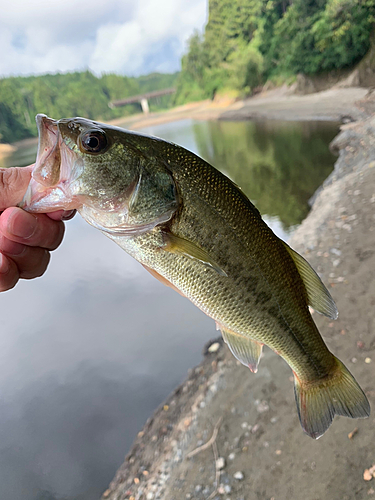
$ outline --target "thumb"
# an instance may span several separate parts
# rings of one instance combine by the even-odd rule
[[[27,167],[17,167],[0,169],[0,212],[9,207],[16,206],[22,199],[25,193],[31,178],[31,173],[34,166],[29,166]]]

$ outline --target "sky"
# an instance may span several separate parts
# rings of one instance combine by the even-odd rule
[[[180,69],[180,58],[187,48],[187,40],[197,28],[200,32],[207,20],[207,0],[11,0],[0,0],[0,76],[38,74],[89,69],[97,74],[112,72],[132,76],[154,72],[173,72]]]

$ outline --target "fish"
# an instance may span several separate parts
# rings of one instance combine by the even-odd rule
[[[82,118],[67,118],[55,120],[39,113],[36,118],[39,135],[38,154],[30,183],[20,207],[32,213],[76,209],[87,222],[98,229],[144,266],[152,275],[184,296],[214,320],[232,354],[253,372],[257,371],[264,344],[284,359],[293,370],[295,399],[302,430],[314,440],[322,436],[331,424],[335,414],[353,418],[364,418],[370,415],[370,406],[366,396],[344,364],[328,350],[312,318],[309,307],[334,320],[338,315],[337,308],[330,294],[317,274],[305,259],[275,235],[262,219],[260,213],[236,184],[200,157],[178,145],[157,138]]]

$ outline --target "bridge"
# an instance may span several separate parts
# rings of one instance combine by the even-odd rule
[[[150,92],[142,94],[111,102],[107,105],[111,108],[120,107],[127,105],[139,102],[141,104],[142,110],[145,114],[149,114],[149,110],[148,99],[155,98],[174,93],[176,92],[176,88],[167,88],[169,89],[164,89]]]

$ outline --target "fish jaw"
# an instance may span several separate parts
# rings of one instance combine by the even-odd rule
[[[52,212],[62,210],[79,209],[82,204],[76,192],[77,181],[83,169],[83,159],[65,144],[60,133],[58,121],[49,118],[45,115],[38,114],[36,118],[39,136],[38,151],[35,166],[32,172],[32,177],[23,199],[19,206],[28,212]]]

